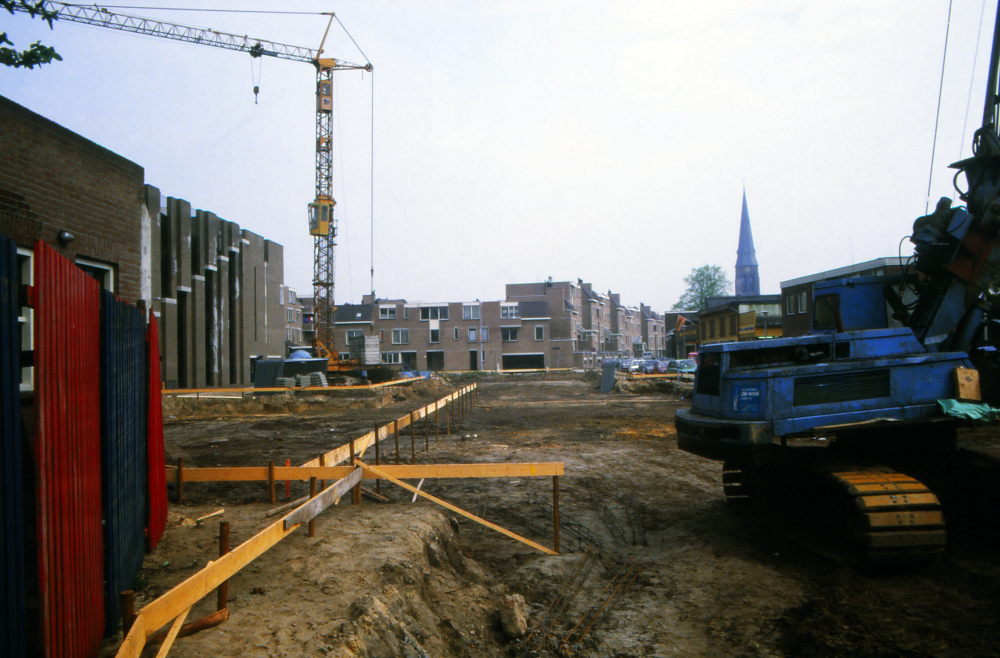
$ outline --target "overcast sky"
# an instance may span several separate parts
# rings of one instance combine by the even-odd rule
[[[336,259],[336,303],[358,302],[369,290],[372,242],[377,295],[423,302],[503,298],[504,283],[583,279],[599,290],[619,292],[624,303],[668,310],[684,290],[683,278],[695,267],[717,263],[733,278],[744,181],[764,293],[778,293],[780,281],[897,253],[898,244],[924,210],[948,12],[948,0],[797,2],[608,2],[536,0],[522,2],[246,1],[213,0],[198,7],[335,12],[375,67],[374,74],[337,72],[334,187],[341,230]],[[145,167],[145,182],[284,245],[286,283],[311,295],[312,239],[307,232],[306,205],[314,196],[315,71],[309,64],[264,58],[257,105],[252,92],[258,69],[241,53],[59,22],[52,31],[38,20],[2,14],[0,26],[20,48],[39,38],[65,60],[33,71],[0,68],[0,94]],[[987,2],[973,79],[983,0],[954,0],[931,198],[954,194],[947,164],[969,154],[970,136],[981,120],[995,8]],[[127,13],[316,49],[327,25],[325,17],[121,10]],[[361,64],[365,58],[334,22],[325,54]],[[372,128],[374,132],[374,242],[371,230]],[[193,7],[195,2],[160,0],[154,6]]]

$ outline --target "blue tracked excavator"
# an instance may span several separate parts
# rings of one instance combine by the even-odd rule
[[[843,542],[866,562],[924,561],[942,553],[946,543],[945,520],[938,497],[921,475],[954,452],[958,421],[943,414],[937,400],[956,398],[955,369],[979,369],[983,374],[996,372],[1000,323],[990,319],[989,287],[1000,275],[1000,142],[998,135],[998,69],[1000,65],[1000,11],[998,7],[982,125],[973,136],[973,157],[953,164],[956,190],[965,207],[953,207],[952,199],[942,198],[932,214],[916,219],[910,239],[916,252],[901,275],[840,281],[814,286],[813,334],[794,338],[701,346],[691,408],[678,411],[675,422],[680,449],[723,463],[723,488],[728,497],[749,499],[786,512],[839,542]],[[968,185],[964,192],[958,186],[962,173]]]

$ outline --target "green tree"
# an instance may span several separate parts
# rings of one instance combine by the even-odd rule
[[[15,48],[7,47],[16,45],[8,38],[7,32],[1,32],[0,37],[0,64],[16,68],[24,67],[30,69],[57,60],[61,61],[62,57],[51,47],[45,46],[37,41],[26,50],[20,51]],[[27,12],[32,18],[38,17],[47,22],[50,28],[53,29],[53,21],[58,18],[57,11],[52,11],[46,8],[44,0],[0,0],[0,7],[9,11],[12,15],[17,11]]]
[[[716,265],[705,265],[698,268],[692,269],[691,273],[683,279],[687,288],[678,301],[671,310],[695,310],[700,311],[706,308],[708,298],[729,295],[732,284],[728,279],[722,268]]]

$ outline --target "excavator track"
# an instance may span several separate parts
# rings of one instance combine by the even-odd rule
[[[770,513],[778,513],[780,531],[807,548],[838,560],[868,564],[908,564],[932,561],[943,553],[946,542],[945,523],[939,500],[924,484],[912,477],[880,464],[817,461],[812,463],[787,463],[768,468],[737,462],[724,462],[722,476],[724,493],[730,503],[754,502],[755,506]]]
[[[852,466],[827,466],[820,469],[824,476],[852,501],[855,509],[845,512],[854,543],[861,548],[863,560],[870,563],[925,561],[931,560],[943,553],[946,537],[944,518],[938,498],[923,484],[916,479],[883,466]]]

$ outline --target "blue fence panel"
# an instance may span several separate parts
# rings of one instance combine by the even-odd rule
[[[143,312],[104,290],[102,294],[101,323],[101,403],[103,494],[105,526],[105,632],[111,634],[120,627],[120,613],[119,592],[133,589],[134,580],[142,565],[145,549],[145,532],[148,491],[146,364],[146,326]]]
[[[21,347],[18,298],[18,272],[16,244],[11,240],[0,236],[0,655],[21,658],[26,656],[24,558],[24,528],[22,490],[22,440],[19,396],[21,374],[20,367],[20,351]]]

